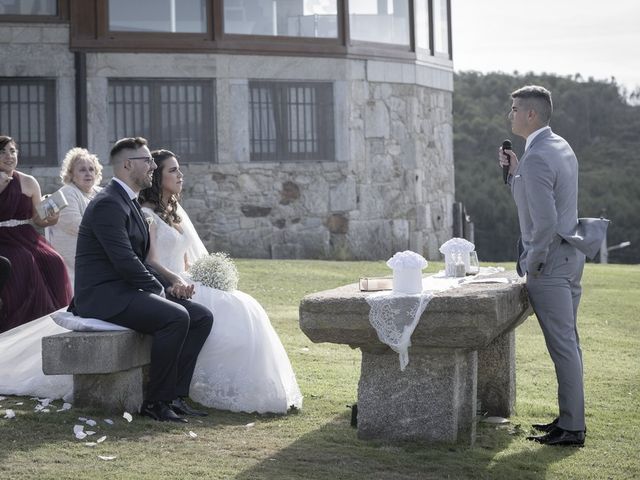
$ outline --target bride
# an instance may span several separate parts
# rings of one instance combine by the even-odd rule
[[[153,220],[150,226],[151,247],[147,261],[164,275],[175,276],[177,272],[188,284],[196,284],[192,300],[207,306],[214,314],[214,327],[199,355],[190,390],[190,397],[206,406],[233,411],[286,413],[291,407],[302,408],[302,397],[287,355],[263,308],[254,298],[238,290],[224,291],[213,289],[192,281],[186,270],[189,264],[207,253],[188,216],[177,202],[177,198],[182,189],[183,176],[175,155],[167,150],[152,152],[158,167],[154,172],[153,185],[142,192],[146,212]],[[70,331],[55,323],[48,315],[0,334],[0,395],[24,395],[72,400],[72,375],[44,375],[42,371],[41,346],[42,337]]]
[[[290,407],[302,408],[302,397],[286,352],[264,309],[252,296],[237,290],[224,291],[208,287],[192,280],[187,271],[189,265],[199,258],[208,254],[187,214],[177,201],[183,185],[183,177],[176,155],[166,149],[151,152],[158,169],[154,170],[152,186],[140,193],[143,210],[150,220],[151,245],[146,261],[162,275],[170,279],[177,274],[184,282],[195,286],[192,300],[209,308],[214,313],[214,326],[199,355],[190,390],[190,398],[206,406],[231,411],[286,413]]]

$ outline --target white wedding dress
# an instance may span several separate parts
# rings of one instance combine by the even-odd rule
[[[238,290],[226,291],[210,288],[192,280],[185,271],[185,255],[190,263],[208,253],[199,238],[186,212],[180,208],[182,233],[171,227],[148,208],[143,208],[146,214],[152,215],[155,223],[156,247],[159,262],[168,269],[181,275],[187,282],[195,284],[195,293],[192,300],[205,306],[213,312],[214,321],[212,330],[199,355],[190,390],[190,398],[206,406],[230,411],[286,413],[290,407],[302,408],[302,396],[287,354],[264,309],[253,297]]]
[[[290,407],[302,408],[302,396],[286,352],[265,311],[255,299],[241,291],[226,292],[196,284],[193,300],[209,308],[215,314],[212,331],[199,355],[190,391],[190,397],[203,405],[223,410],[265,413],[286,413]],[[0,395],[34,396],[72,401],[72,377],[68,375],[47,376],[42,371],[42,337],[70,331],[55,323],[49,315],[0,334]],[[186,213],[180,208],[184,233],[179,232],[165,223],[150,210],[144,209],[157,223],[157,250],[162,256],[160,262],[171,270],[182,275],[191,283],[184,269],[185,254],[192,261],[207,253]]]

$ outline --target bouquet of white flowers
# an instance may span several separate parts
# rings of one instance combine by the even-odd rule
[[[215,252],[201,258],[194,262],[190,267],[188,272],[193,280],[201,283],[206,286],[217,289],[227,291],[234,290],[237,288],[239,276],[236,266],[232,259],[225,252]]]

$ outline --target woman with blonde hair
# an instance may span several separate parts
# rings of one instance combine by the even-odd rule
[[[61,166],[60,177],[64,186],[60,188],[68,203],[67,207],[61,211],[57,225],[46,228],[46,236],[52,246],[64,259],[72,286],[74,277],[76,243],[80,223],[85,210],[90,201],[102,188],[98,186],[102,178],[102,167],[97,156],[91,153],[87,149],[76,147],[68,151]]]

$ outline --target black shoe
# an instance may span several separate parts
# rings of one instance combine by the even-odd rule
[[[552,422],[545,424],[532,424],[532,427],[536,430],[547,433],[554,429],[558,423],[559,417],[556,417]]]
[[[585,432],[581,431],[569,431],[556,427],[544,435],[538,436],[531,436],[527,437],[527,440],[535,441],[541,444],[555,446],[553,445],[573,446],[580,447],[584,446],[585,438]]]
[[[171,402],[170,406],[173,411],[178,414],[184,415],[197,416],[206,416],[209,414],[203,411],[197,410],[193,408],[187,404],[184,397],[178,397]]]
[[[152,402],[144,401],[140,411],[140,415],[149,417],[158,421],[169,421],[183,423],[187,423],[187,420],[177,415],[167,402],[158,401],[156,402]]]
[[[545,424],[532,424],[532,427],[537,430],[543,432],[547,433],[554,429],[556,427],[560,417],[556,417],[551,423]],[[585,426],[584,432],[586,436],[587,430],[586,424]]]

